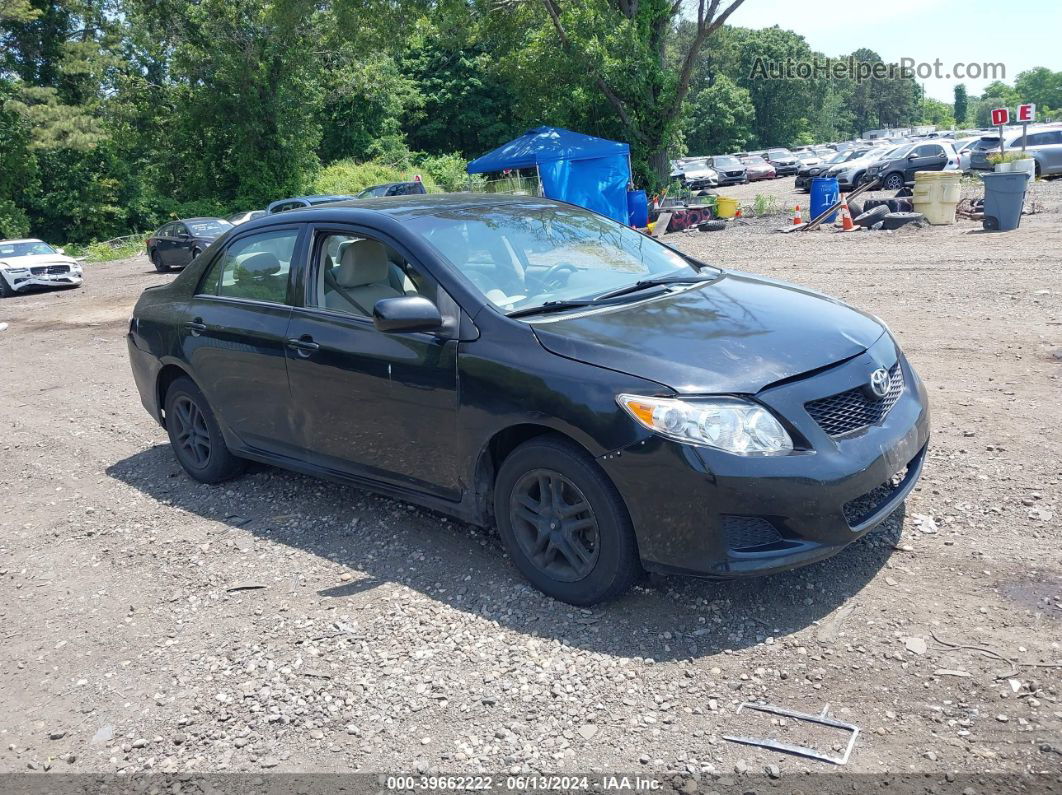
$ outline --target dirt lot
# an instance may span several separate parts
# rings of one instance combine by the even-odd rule
[[[880,233],[772,235],[776,220],[710,233],[668,235],[668,240],[713,262],[821,289],[877,314],[888,323],[931,390],[935,434],[921,487],[884,527],[826,563],[762,580],[736,584],[655,579],[615,604],[584,611],[553,602],[525,586],[491,534],[384,498],[263,467],[223,487],[196,485],[180,472],[161,429],[142,410],[128,369],[123,331],[140,290],[167,280],[140,258],[88,267],[84,289],[12,298],[0,304],[0,376],[0,489],[7,499],[0,521],[0,771],[521,771],[624,771],[663,774],[792,777],[827,765],[723,741],[730,732],[796,738],[794,727],[753,723],[734,709],[743,700],[763,700],[811,713],[823,709],[862,728],[847,770],[908,773],[1059,771],[1062,758],[1062,606],[1062,399],[1062,181],[1037,186],[1043,209],[1011,234],[982,234],[977,223]],[[793,198],[790,179],[725,191],[749,199],[768,190]]]

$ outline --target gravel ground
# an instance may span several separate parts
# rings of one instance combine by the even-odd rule
[[[165,281],[142,257],[88,267],[84,289],[17,297],[0,304],[0,403],[4,425],[0,482],[8,507],[0,517],[0,771],[587,771],[792,776],[824,764],[722,741],[729,732],[800,738],[797,728],[734,714],[740,701],[762,700],[811,713],[823,709],[862,728],[847,770],[931,774],[1058,771],[1062,760],[1062,648],[1062,567],[1060,559],[1062,376],[1062,180],[1037,186],[1039,212],[1010,234],[982,234],[974,223],[893,232],[772,234],[782,219],[755,220],[718,233],[671,234],[665,239],[711,261],[821,289],[877,314],[889,324],[930,389],[935,433],[921,485],[885,526],[827,562],[758,581],[726,583],[654,578],[617,602],[587,611],[551,601],[523,584],[493,534],[390,500],[262,466],[225,486],[196,485],[179,470],[163,434],[140,408],[122,338],[131,307],[142,288]],[[725,191],[750,201],[759,191],[795,197],[790,179]],[[825,750],[840,747],[838,737],[814,737]]]

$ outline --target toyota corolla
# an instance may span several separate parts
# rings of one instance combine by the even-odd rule
[[[219,239],[170,284],[147,289],[136,305],[127,337],[133,372],[144,407],[167,429],[176,458],[192,478],[212,484],[238,475],[250,459],[362,487],[498,529],[515,566],[542,592],[578,605],[617,597],[646,570],[723,578],[764,574],[825,559],[867,533],[898,508],[919,477],[930,433],[926,390],[883,322],[817,292],[701,263],[625,226],[571,205],[538,198],[452,194],[363,200],[283,213],[243,224]]]

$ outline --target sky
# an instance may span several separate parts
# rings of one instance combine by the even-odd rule
[[[1004,82],[1012,84],[1017,73],[1039,65],[1062,71],[1062,0],[1029,0],[1013,5],[996,0],[879,0],[875,2],[852,2],[848,0],[746,0],[728,20],[729,24],[754,28],[769,27],[776,24],[804,36],[813,50],[835,57],[865,47],[876,51],[887,63],[907,58],[930,66],[939,58],[941,76],[932,75],[917,78],[929,97],[951,102],[955,83],[964,82],[971,96],[978,96],[995,77],[954,79],[954,64],[967,65],[1000,64],[1005,71]]]

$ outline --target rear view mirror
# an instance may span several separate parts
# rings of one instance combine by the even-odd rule
[[[389,332],[430,331],[438,330],[443,323],[440,311],[432,302],[421,296],[403,296],[378,300],[373,308],[373,319],[375,327],[380,331]]]

